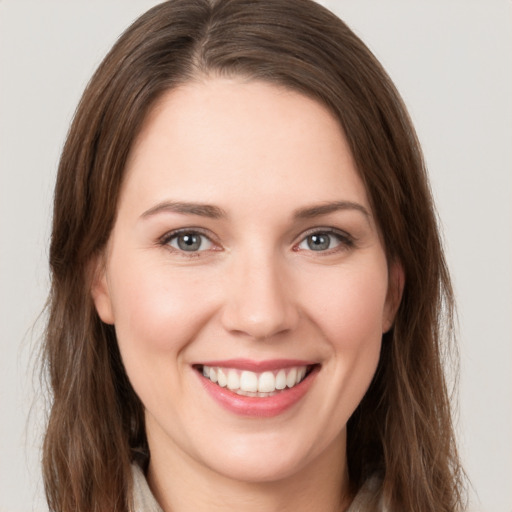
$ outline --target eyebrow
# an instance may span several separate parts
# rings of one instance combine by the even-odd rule
[[[227,214],[223,209],[217,206],[203,203],[185,202],[163,201],[143,213],[140,217],[145,218],[161,213],[177,213],[187,215],[195,215],[215,219],[227,218]],[[293,218],[297,220],[308,219],[330,214],[342,210],[353,210],[361,212],[369,221],[371,217],[369,211],[361,204],[349,201],[334,201],[297,209],[293,214]]]
[[[349,201],[335,201],[333,202],[329,202],[298,209],[294,213],[293,217],[296,219],[308,219],[329,214],[342,210],[354,210],[362,213],[367,218],[368,222],[371,218],[370,212],[361,204]]]
[[[145,211],[141,216],[143,219],[157,214],[166,212],[171,213],[176,213],[188,215],[194,215],[216,219],[228,217],[225,211],[219,207],[212,205],[200,203],[182,202],[164,201]]]

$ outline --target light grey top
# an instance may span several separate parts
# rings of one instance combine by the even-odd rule
[[[163,512],[150,490],[142,470],[138,466],[134,465],[132,467],[133,472],[134,512]],[[379,490],[379,482],[377,478],[371,478],[366,483],[357,494],[349,508],[346,512],[386,512],[386,509],[380,504],[380,500],[376,497]]]
[[[138,465],[134,464],[132,465],[133,485],[133,492],[134,512],[163,512],[150,490],[145,477],[141,469]]]

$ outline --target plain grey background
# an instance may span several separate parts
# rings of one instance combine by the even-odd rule
[[[409,108],[423,146],[444,231],[447,253],[455,284],[459,309],[461,363],[458,432],[463,460],[474,487],[471,511],[512,512],[512,29],[512,4],[510,0],[328,0],[320,2],[330,7],[358,33],[380,59],[399,88]],[[39,472],[39,450],[43,412],[37,377],[33,377],[32,365],[45,320],[36,322],[45,300],[48,284],[47,258],[53,184],[60,150],[71,118],[85,84],[116,37],[139,14],[156,4],[156,0],[0,0],[0,508],[0,512],[45,511]]]

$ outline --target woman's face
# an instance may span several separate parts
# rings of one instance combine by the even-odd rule
[[[388,293],[388,264],[368,200],[340,125],[322,105],[296,92],[263,83],[212,78],[200,83],[191,83],[167,93],[150,114],[131,152],[120,197],[115,225],[92,291],[102,321],[114,324],[127,374],[146,411],[146,428],[153,461],[172,459],[240,480],[272,482],[316,464],[344,459],[346,424],[370,384],[379,359],[382,333],[391,326],[395,306]]]

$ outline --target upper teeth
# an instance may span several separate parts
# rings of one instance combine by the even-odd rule
[[[221,367],[215,367],[203,366],[203,375],[210,380],[222,387],[225,387],[240,394],[255,394],[252,396],[262,396],[258,393],[272,393],[277,390],[281,390],[293,387],[303,380],[307,371],[307,366],[294,367],[272,371],[265,371],[261,373],[256,373],[251,371],[232,369]]]

